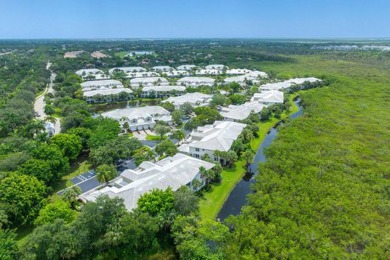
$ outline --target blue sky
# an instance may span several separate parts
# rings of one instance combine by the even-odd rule
[[[199,38],[359,38],[390,37],[390,0],[136,0],[0,0],[0,38],[6,39],[21,38]]]

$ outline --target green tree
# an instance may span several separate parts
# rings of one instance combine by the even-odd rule
[[[246,149],[243,153],[242,156],[244,159],[246,163],[246,167],[247,166],[252,162],[255,155],[254,151],[251,149],[250,148]]]
[[[48,183],[53,180],[55,176],[53,172],[50,164],[48,161],[37,159],[32,158],[24,163],[20,168],[19,171],[24,174],[32,176],[34,176],[39,180],[44,181],[42,182]]]
[[[66,133],[69,134],[73,134],[79,137],[81,141],[83,149],[86,150],[89,148],[88,145],[88,141],[92,134],[92,130],[84,127],[78,127],[77,128],[73,128],[69,129]]]
[[[82,144],[80,138],[77,136],[73,134],[57,134],[51,138],[51,144],[52,144],[56,145],[69,160],[75,160],[78,156],[80,153],[82,148]]]
[[[13,231],[9,230],[4,230],[0,228],[0,259],[6,260],[10,260],[17,259],[18,248],[17,245],[16,235]]]
[[[197,197],[187,186],[183,186],[178,189],[178,190],[174,192],[174,208],[177,213],[181,215],[191,215],[189,214],[194,213],[198,212],[199,208],[199,197]]]
[[[268,108],[264,107],[261,111],[260,116],[262,121],[266,121],[270,118],[271,114],[271,112]]]
[[[70,209],[69,204],[61,200],[56,201],[56,202],[48,204],[43,208],[40,210],[38,218],[34,221],[35,226],[36,225],[41,225],[54,222],[57,219],[63,219],[66,223],[70,223],[74,220],[76,216],[76,212]]]
[[[169,126],[159,125],[161,124],[156,124],[154,128],[154,132],[160,136],[160,139],[163,139],[164,136],[171,131],[171,128]]]
[[[108,118],[99,118],[95,119],[95,121],[96,126],[92,129],[92,134],[88,142],[89,147],[92,148],[97,148],[104,145],[110,141],[117,138],[117,137],[121,130],[119,123],[116,120]]]
[[[54,113],[56,112],[54,106],[50,104],[46,104],[44,110],[45,114],[50,115],[56,114]]]
[[[61,196],[64,201],[69,203],[74,209],[75,206],[76,201],[77,203],[78,196],[82,193],[81,189],[77,186],[72,186],[72,187],[65,189]]]
[[[138,200],[138,208],[143,212],[149,213],[152,217],[153,216],[161,215],[167,212],[172,210],[174,207],[174,198],[175,200],[174,194],[171,188],[165,189],[167,190],[154,189],[150,192],[143,194]]]
[[[182,130],[177,130],[174,132],[173,133],[172,137],[178,140],[179,142],[185,138],[185,132]]]
[[[210,105],[214,107],[221,106],[225,105],[226,104],[228,100],[226,96],[221,94],[217,94],[213,96],[210,102]]]
[[[170,112],[173,112],[175,110],[175,106],[170,102],[163,102],[161,106]]]
[[[69,169],[69,163],[68,158],[64,157],[62,152],[58,146],[52,144],[50,145],[44,144],[40,144],[38,147],[32,150],[32,155],[35,159],[44,160],[48,162],[49,162],[53,176],[54,180],[59,178],[66,174]]]
[[[230,103],[234,105],[238,105],[243,104],[246,102],[246,96],[239,94],[234,94],[230,96],[229,97]]]
[[[0,181],[0,202],[3,203],[4,208],[7,213],[9,221],[15,225],[29,223],[37,216],[40,209],[44,204],[44,198],[46,194],[46,188],[44,184],[35,177],[21,174],[13,174]]]
[[[132,157],[135,161],[135,163],[137,166],[141,164],[144,161],[150,161],[154,159],[156,155],[153,150],[146,146],[143,147],[138,149],[137,149]]]
[[[186,115],[188,115],[192,113],[194,108],[192,106],[190,103],[187,102],[185,103],[180,106],[180,110]]]
[[[173,122],[175,123],[173,124],[180,125],[182,123],[183,113],[181,110],[174,110],[171,114]]]
[[[171,140],[167,139],[159,143],[155,148],[156,153],[160,155],[161,156],[165,155],[170,156],[172,156],[176,154],[177,152],[177,148],[176,146]]]
[[[108,165],[104,164],[102,165],[101,165],[96,168],[96,172],[97,180],[101,183],[107,183],[111,180],[115,178],[118,174],[116,170],[114,165]]]

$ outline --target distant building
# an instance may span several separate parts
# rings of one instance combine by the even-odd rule
[[[241,105],[229,105],[228,107],[224,107],[220,113],[224,118],[224,120],[228,121],[232,121],[236,122],[247,119],[252,112],[257,114],[261,112],[261,110],[266,106],[263,104],[258,103],[260,102],[247,102]]]
[[[250,72],[251,72],[251,70],[245,69],[228,69],[230,70],[226,70],[226,74],[229,75],[244,75]]]
[[[320,79],[312,77],[309,77],[305,78],[295,78],[291,79],[281,82],[271,83],[265,84],[260,86],[260,91],[263,90],[278,90],[287,89],[295,85],[301,85],[305,83],[306,82],[312,83],[316,82],[321,81]]]
[[[197,87],[202,85],[205,86],[213,86],[215,81],[214,79],[207,77],[183,77],[177,81],[177,84],[180,85],[186,86]]]
[[[154,86],[161,85],[159,86],[169,85],[169,83],[167,79],[160,77],[149,77],[145,78],[135,78],[130,80],[130,85],[133,89],[137,89],[142,86],[142,87],[149,86]]]
[[[196,191],[206,184],[204,177],[202,178],[199,168],[204,167],[207,171],[213,168],[214,164],[190,157],[190,156],[178,153],[174,156],[165,158],[155,163],[147,161],[143,162],[137,169],[133,170],[128,169],[122,172],[120,176],[110,182],[109,185],[101,189],[82,195],[81,198],[84,201],[95,201],[100,195],[106,195],[112,198],[122,198],[126,209],[130,211],[137,207],[138,200],[142,195],[155,189],[165,190],[170,187],[174,191],[178,190],[181,186],[187,185],[192,191]],[[198,180],[201,186],[194,186],[194,180]]]
[[[196,65],[188,64],[186,65],[182,65],[177,67],[177,70],[183,70],[190,71],[198,67]]]
[[[125,88],[107,88],[103,89],[100,89],[83,92],[83,96],[87,102],[88,103],[96,103],[109,102],[113,102],[129,100],[133,98],[133,92],[131,89]]]
[[[257,79],[252,77],[250,77],[246,75],[240,75],[242,76],[229,77],[224,79],[224,83],[227,84],[229,84],[235,82],[239,84],[240,86],[244,86],[247,85],[247,82],[250,81],[254,84],[258,84],[261,82]]]
[[[238,137],[246,126],[245,124],[235,122],[225,121],[217,121],[212,125],[207,125],[199,127],[191,133],[190,137],[185,141],[185,143],[178,148],[179,151],[190,155],[196,158],[202,158],[204,154],[208,154],[211,160],[221,162],[222,164],[226,164],[226,161],[214,155],[215,150],[228,152],[229,151],[233,143]]]
[[[275,90],[271,90],[269,91],[264,91],[260,93],[255,93],[251,100],[265,105],[282,104],[284,101],[284,93],[280,91]]]
[[[157,77],[160,75],[156,72],[151,72],[145,71],[143,72],[126,72],[126,78],[142,78],[153,77]]]
[[[149,86],[143,87],[141,97],[144,98],[148,98],[152,97],[157,98],[161,98],[173,96],[176,96],[184,94],[186,88],[183,86],[172,86],[168,85],[170,86]]]
[[[148,106],[144,107],[136,107],[132,108],[118,109],[107,112],[102,113],[102,116],[114,119],[118,121],[124,129],[128,124],[128,130],[132,131],[152,129],[156,123],[156,121],[163,121],[169,124],[172,124],[172,119],[170,115],[170,112],[163,108],[159,106]]]
[[[77,71],[76,70],[76,74],[82,78],[84,80],[96,80],[109,79],[109,76],[105,74],[102,70],[96,69],[82,69]]]
[[[97,80],[93,81],[89,81],[81,83],[82,90],[85,92],[88,91],[96,90],[101,89],[108,89],[119,88],[123,88],[123,84],[120,81],[116,80]]]
[[[224,70],[225,68],[227,69],[228,67],[224,65],[220,64],[213,64],[205,66],[205,69],[210,70],[214,69],[219,70]]]
[[[116,71],[121,71],[125,73],[136,72],[145,72],[146,70],[145,68],[141,67],[116,67],[109,70],[110,75],[111,74]]]
[[[173,69],[169,66],[155,66],[151,69],[157,72],[167,72]]]
[[[196,75],[210,75],[215,76],[220,75],[224,72],[222,70],[214,69],[200,69],[195,72]]]
[[[161,102],[168,102],[172,103],[175,107],[177,109],[179,109],[183,104],[188,103],[192,105],[193,107],[204,106],[208,105],[213,95],[209,95],[201,93],[196,92],[194,93],[187,93],[187,94],[175,97],[171,97]]]
[[[171,70],[173,71],[164,72],[163,74],[169,77],[179,77],[188,76],[190,75],[188,71],[184,70]]]

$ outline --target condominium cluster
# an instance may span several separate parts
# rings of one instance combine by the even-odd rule
[[[216,80],[213,76],[223,75],[227,76],[222,83],[227,84],[236,82],[242,86],[250,82],[254,84],[259,84],[261,78],[266,78],[267,74],[264,72],[245,69],[230,69],[226,66],[221,64],[216,64],[208,65],[203,68],[192,64],[181,65],[175,68],[168,66],[157,66],[153,67],[148,70],[143,67],[118,67],[112,68],[105,72],[99,69],[82,69],[75,72],[83,79],[82,88],[84,98],[89,103],[111,102],[128,100],[133,97],[133,92],[142,87],[142,92],[141,97],[146,98],[153,97],[164,98],[183,94],[188,87],[196,88],[200,86],[210,87],[215,85]],[[112,79],[121,77],[129,80],[129,84],[128,88],[124,87],[120,82]],[[177,78],[175,86],[172,86],[167,78]]]
[[[100,95],[101,100],[119,100],[132,98],[133,91],[139,91],[141,98],[162,98],[162,103],[169,102],[177,109],[185,104],[189,104],[193,107],[208,106],[214,96],[197,92],[187,93],[187,87],[213,86],[216,80],[209,75],[231,75],[223,80],[227,83],[236,82],[240,84],[248,84],[248,81],[259,86],[259,91],[252,96],[250,100],[241,105],[231,105],[219,108],[223,120],[206,125],[198,127],[188,134],[179,147],[176,155],[165,158],[156,162],[144,161],[137,168],[125,170],[105,187],[82,194],[80,198],[84,201],[95,201],[99,196],[104,195],[122,198],[126,207],[130,211],[137,207],[137,201],[143,194],[155,189],[165,189],[169,187],[176,190],[185,185],[195,192],[205,186],[206,180],[200,171],[201,167],[207,170],[213,169],[215,163],[228,164],[225,158],[220,157],[216,151],[223,152],[230,151],[234,142],[240,135],[247,125],[243,121],[253,113],[258,114],[265,107],[284,102],[284,90],[294,86],[298,86],[308,82],[313,83],[321,80],[314,78],[297,78],[279,82],[260,84],[262,79],[268,76],[263,72],[244,69],[230,69],[223,65],[217,64],[200,68],[194,65],[182,65],[174,69],[168,66],[161,66],[153,67],[150,72],[141,67],[126,67],[111,69],[107,75],[98,70],[83,70],[76,72],[86,81],[81,84],[87,102],[101,102],[96,100],[96,95]],[[142,131],[152,129],[159,120],[168,125],[173,125],[170,112],[161,106],[145,106],[113,110],[103,113],[101,116],[116,119],[124,129],[131,131]],[[124,73],[130,80],[129,88],[125,88],[121,82],[109,78],[116,73]],[[170,85],[167,77],[180,77],[174,85]],[[206,155],[213,163],[202,160]]]

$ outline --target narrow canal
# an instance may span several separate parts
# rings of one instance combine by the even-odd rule
[[[217,217],[221,221],[231,215],[238,215],[241,209],[246,203],[247,195],[252,192],[250,188],[251,185],[254,181],[254,177],[257,173],[258,165],[261,162],[265,162],[266,158],[264,154],[264,149],[270,146],[272,142],[276,137],[277,133],[276,127],[273,127],[268,133],[261,144],[257,151],[253,162],[248,166],[248,172],[234,188],[230,194],[228,198],[224,204]],[[293,102],[298,106],[299,110],[293,114],[289,116],[292,120],[302,115],[303,111],[303,108],[300,104],[300,99],[298,99]]]

